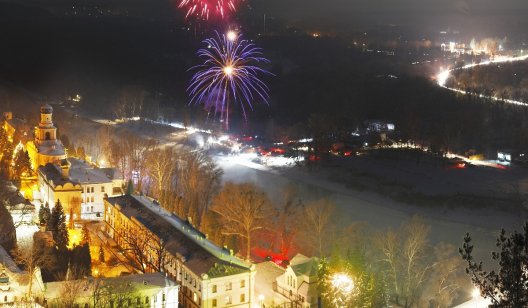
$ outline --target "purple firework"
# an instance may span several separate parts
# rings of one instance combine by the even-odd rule
[[[273,75],[255,64],[270,62],[262,56],[262,50],[232,31],[222,35],[216,32],[216,38],[209,38],[202,42],[208,47],[198,50],[198,56],[203,59],[205,63],[191,68],[199,70],[194,74],[187,90],[191,98],[190,103],[203,104],[207,110],[214,110],[215,114],[220,114],[220,118],[225,121],[227,128],[229,123],[229,106],[230,102],[240,105],[243,115],[247,120],[247,108],[254,109],[252,104],[256,101],[262,101],[266,103],[269,98],[268,87],[258,76],[262,74],[267,75]]]

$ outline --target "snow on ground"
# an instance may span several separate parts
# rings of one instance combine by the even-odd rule
[[[375,229],[381,229],[398,226],[415,214],[421,215],[431,227],[430,239],[432,243],[445,242],[461,247],[465,233],[470,231],[475,245],[475,254],[478,259],[489,260],[490,252],[494,248],[495,238],[501,227],[512,228],[518,228],[521,224],[521,219],[516,215],[491,208],[483,210],[475,210],[460,208],[419,207],[405,204],[389,199],[374,192],[355,190],[329,181],[315,172],[311,174],[304,172],[297,168],[283,169],[279,171],[270,172],[263,168],[254,168],[245,163],[239,164],[237,160],[224,157],[216,157],[215,159],[224,172],[223,181],[242,182],[253,182],[269,194],[273,201],[279,201],[281,188],[290,184],[298,185],[300,197],[306,202],[323,198],[331,198],[336,204],[340,219],[337,223],[344,225],[356,221],[366,222]]]

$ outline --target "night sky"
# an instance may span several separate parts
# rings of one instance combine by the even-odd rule
[[[497,27],[497,21],[503,20],[507,21],[506,27],[520,27],[525,25],[528,12],[528,1],[524,0],[255,0],[247,1],[242,5],[260,13],[266,13],[271,17],[281,18],[291,22],[296,22],[306,25],[324,26],[336,30],[345,30],[349,27],[376,25],[380,23],[399,23],[432,27],[443,26],[451,26],[465,28],[472,27],[493,30],[492,24]],[[181,15],[176,8],[178,0],[112,0],[108,1],[94,0],[55,0],[51,1],[39,0],[29,0],[27,1],[1,1],[37,6],[50,10],[58,10],[73,4],[111,4],[128,8],[132,14],[160,18]]]

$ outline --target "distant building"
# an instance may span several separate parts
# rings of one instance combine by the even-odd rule
[[[29,137],[29,133],[30,129],[29,126],[25,120],[17,118],[13,118],[12,112],[3,112],[3,127],[7,134],[10,141],[16,143],[20,143],[25,144]]]
[[[27,142],[26,147],[32,162],[33,170],[36,170],[39,166],[43,166],[49,163],[57,163],[66,158],[66,153],[62,142],[57,137],[57,129],[52,122],[53,108],[49,105],[45,105],[40,108],[41,113],[39,125],[35,129],[35,140]]]
[[[60,160],[60,165],[49,163],[38,168],[37,175],[41,201],[50,205],[52,208],[59,199],[65,210],[65,214],[69,215],[70,211],[74,216],[74,219],[93,220],[103,220],[104,203],[103,198],[108,197],[119,196],[123,194],[123,176],[114,168],[98,168],[82,160],[74,158]]]
[[[395,125],[392,123],[382,121],[374,120],[367,120],[369,121],[365,121],[365,126],[368,134],[369,133],[374,133],[391,132],[395,130]]]
[[[506,164],[515,163],[524,164],[528,162],[528,151],[515,150],[507,149],[502,149],[504,150],[499,150],[497,153],[497,160],[501,163]]]
[[[131,235],[135,236],[146,235],[151,239],[145,254],[158,261],[160,255],[164,256],[161,266],[163,271],[180,285],[179,300],[181,307],[188,308],[202,307],[206,308],[221,307],[239,307],[254,308],[253,304],[257,302],[254,294],[255,272],[255,266],[232,255],[232,251],[217,246],[209,240],[189,223],[172,214],[167,212],[151,199],[145,197],[127,195],[105,199],[105,212],[106,232],[121,248],[126,249],[130,247],[127,238]],[[166,247],[162,252],[158,248],[161,243]]]

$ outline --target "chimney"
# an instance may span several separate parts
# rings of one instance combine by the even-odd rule
[[[61,161],[60,167],[61,169],[62,177],[65,179],[69,178],[69,175],[71,164],[68,160],[64,159],[62,160]]]

